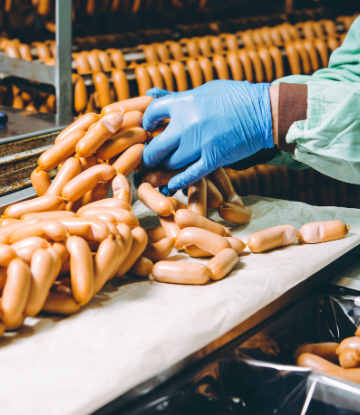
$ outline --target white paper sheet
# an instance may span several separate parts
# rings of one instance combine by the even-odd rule
[[[203,286],[183,286],[131,279],[112,281],[85,307],[76,315],[66,318],[27,318],[25,327],[15,334],[6,334],[0,341],[0,390],[1,414],[68,415],[90,413],[142,382],[152,377],[218,338],[297,284],[316,272],[355,246],[360,242],[360,210],[331,207],[313,207],[305,204],[257,197],[249,197],[244,200],[253,209],[253,218],[250,224],[233,229],[233,235],[245,241],[252,232],[284,223],[292,224],[298,228],[305,223],[318,220],[340,219],[352,226],[349,235],[343,240],[314,245],[295,245],[263,254],[245,253],[230,276],[220,281]],[[158,225],[155,217],[147,217],[149,211],[137,202],[134,210],[147,227]],[[215,213],[212,218],[219,219]]]

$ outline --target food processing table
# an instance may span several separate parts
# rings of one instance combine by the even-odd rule
[[[201,286],[185,286],[160,283],[153,280],[141,280],[129,277],[110,281],[98,295],[78,313],[67,318],[51,317],[27,318],[20,332],[8,333],[0,340],[0,365],[1,369],[0,396],[2,414],[72,415],[76,414],[107,413],[110,407],[105,405],[116,399],[117,406],[138,398],[169,378],[256,325],[301,296],[307,291],[351,265],[351,254],[344,255],[360,244],[360,210],[332,207],[315,207],[300,203],[257,197],[248,197],[243,200],[253,210],[253,219],[249,224],[233,228],[233,235],[245,241],[252,232],[284,223],[292,224],[299,229],[303,223],[319,220],[339,219],[352,226],[348,236],[342,240],[313,245],[294,245],[262,254],[252,254],[246,249],[232,273],[223,280]],[[137,200],[133,208],[143,227],[158,226],[157,218]],[[178,259],[205,262],[199,259],[190,259],[181,253],[173,252]],[[210,217],[225,224],[214,212]],[[343,256],[344,260],[334,261]]]

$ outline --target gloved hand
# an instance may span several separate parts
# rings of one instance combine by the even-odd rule
[[[170,191],[178,190],[189,186],[219,167],[226,166],[251,155],[262,149],[274,147],[272,131],[272,120],[269,93],[270,84],[265,83],[253,84],[247,82],[216,80],[189,91],[178,93],[172,93],[154,88],[149,90],[147,94],[156,98],[145,111],[143,119],[143,127],[149,131],[153,131],[160,122],[167,118],[171,119],[168,127],[145,147],[143,154],[143,162],[146,167],[152,168],[161,162],[164,167],[170,169],[176,169],[190,165],[185,171],[172,178],[168,185]]]

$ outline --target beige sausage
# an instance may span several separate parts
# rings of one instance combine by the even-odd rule
[[[65,240],[67,236],[67,231],[65,227],[57,220],[51,221],[41,221],[26,225],[26,222],[24,222],[22,227],[17,229],[13,231],[10,238],[12,244],[26,238],[36,236],[46,239],[46,240],[61,241]]]
[[[32,173],[30,177],[32,185],[37,195],[38,196],[42,196],[44,195],[51,184],[51,180],[49,174],[38,167]]]
[[[50,212],[41,212],[29,213],[22,216],[21,219],[22,220],[26,221],[34,219],[34,218],[42,220],[56,220],[61,218],[65,218],[76,217],[76,215],[74,212],[66,211],[52,211]]]
[[[138,85],[139,95],[141,96],[145,96],[146,92],[150,89],[152,88],[152,83],[150,75],[147,69],[147,67],[139,65],[135,67],[135,74]]]
[[[59,196],[53,195],[45,195],[33,199],[11,205],[6,208],[4,212],[4,217],[18,219],[27,213],[39,212],[43,212],[54,211],[58,210],[63,201]]]
[[[123,118],[123,123],[120,129],[116,135],[120,134],[122,132],[135,127],[142,127],[143,114],[139,111],[131,111],[127,113],[124,113]]]
[[[99,98],[100,108],[104,108],[106,106],[111,104],[112,102],[110,92],[110,87],[109,80],[106,74],[102,72],[93,72],[92,78],[95,89],[98,94]]]
[[[180,209],[187,209],[187,205],[176,199],[172,197],[168,197],[169,200],[173,203],[175,210],[176,211]]]
[[[199,215],[206,217],[207,213],[207,186],[205,178],[199,179],[199,181],[188,187],[188,202],[187,209]]]
[[[322,342],[320,343],[312,343],[304,344],[298,347],[298,349],[294,352],[293,357],[295,361],[301,354],[305,353],[309,353],[314,354],[323,358],[329,361],[336,363],[338,362],[338,357],[336,353],[337,348],[339,344],[335,342]]]
[[[150,244],[148,244],[146,248],[142,254],[144,257],[149,258],[152,262],[156,262],[164,259],[168,257],[174,247],[174,243],[175,243],[174,239],[166,238],[164,238],[157,242]]]
[[[233,187],[229,177],[225,170],[221,167],[216,170],[210,174],[210,178],[216,187],[221,193],[225,202],[229,202],[237,204],[243,207],[243,203],[240,196],[236,193]]]
[[[155,170],[151,170],[143,176],[142,181],[143,182],[145,182],[149,183],[154,187],[159,187],[167,185],[171,178],[175,176],[181,172],[185,170],[183,169],[170,170],[164,169],[157,169]]]
[[[155,189],[148,183],[142,183],[138,189],[138,197],[144,204],[146,206],[160,216],[170,216],[171,214],[175,214],[175,210],[173,205],[171,201],[165,196]]]
[[[229,203],[224,203],[220,206],[219,210],[219,214],[221,218],[229,222],[240,224],[246,224],[251,220],[252,212],[250,208],[233,203],[227,202]]]
[[[140,227],[138,227],[132,230],[132,243],[131,248],[123,263],[120,267],[116,274],[116,277],[120,277],[127,273],[131,267],[135,264],[136,261],[144,251],[146,247],[148,240],[147,235],[144,229]]]
[[[217,223],[210,220],[205,217],[199,215],[187,209],[181,209],[176,212],[175,217],[175,221],[177,225],[181,228],[193,227],[205,229],[209,231],[224,237],[226,235],[223,227]]]
[[[119,233],[121,237],[121,240],[123,243],[125,251],[124,252],[125,259],[128,255],[131,249],[133,239],[133,235],[130,227],[124,223],[121,223],[116,226],[116,228]]]
[[[71,235],[75,235],[84,238],[88,240],[97,242],[101,242],[109,236],[109,231],[107,225],[103,222],[99,220],[92,218],[66,218],[62,219],[59,219],[59,221],[67,230]]]
[[[351,348],[356,349],[360,351],[360,338],[358,337],[350,337],[345,339],[340,343],[340,344],[337,350],[337,354],[339,355],[342,351],[348,348]]]
[[[135,276],[139,278],[148,278],[152,271],[153,267],[153,262],[149,259],[142,256],[140,256],[135,263],[130,269],[128,272],[130,275]]]
[[[65,185],[71,181],[75,177],[80,174],[82,170],[82,166],[78,156],[72,157],[66,160],[61,169],[56,176],[51,185],[47,190],[46,194],[51,195],[55,195],[60,196]],[[67,139],[65,138],[60,144],[64,142]]]
[[[208,262],[207,267],[210,271],[212,280],[219,280],[225,277],[229,273],[230,273],[235,266],[238,262],[238,254],[235,250],[231,249],[225,249],[221,251],[216,255]]]
[[[70,255],[66,247],[66,245],[65,243],[61,243],[57,242],[53,244],[53,248],[58,254],[62,263],[65,263],[70,257]]]
[[[84,115],[79,118],[74,122],[71,124],[60,133],[55,140],[56,144],[69,134],[75,131],[87,131],[88,128],[93,124],[98,121],[99,121],[100,115],[91,112]]]
[[[163,282],[179,284],[184,284],[199,285],[207,283],[211,277],[210,270],[205,266],[203,264],[187,262],[161,261],[154,265],[152,272],[154,279],[160,282]]]
[[[117,170],[117,174],[122,174],[127,177],[131,172],[139,166],[142,160],[142,155],[144,147],[144,144],[135,144],[122,153],[118,159],[114,162],[112,166]]]
[[[312,354],[308,353],[304,353],[300,355],[299,355],[296,360],[296,364],[299,366],[312,368],[312,369],[324,372],[328,372],[334,370],[341,369],[336,365],[319,356]]]
[[[98,161],[97,157],[94,155],[91,156],[86,158],[82,157],[79,158],[81,164],[82,170],[85,170],[98,164],[99,164]]]
[[[173,239],[175,242],[174,248],[180,250],[184,249],[183,248],[182,244],[177,240],[177,236],[181,230],[179,226],[175,221],[173,216],[172,215],[164,217],[160,216],[159,217],[159,218],[161,225],[162,229],[163,228],[167,238]]]
[[[90,249],[87,243],[83,238],[76,236],[70,236],[67,240],[66,246],[70,254],[71,287],[72,286],[74,299],[81,305],[87,304],[90,301],[94,294],[94,270],[92,257]]]
[[[79,156],[84,157],[88,157],[95,153],[100,146],[114,134],[119,130],[122,124],[123,120],[123,116],[121,112],[110,112],[102,117],[91,130],[88,131],[84,136],[76,145],[76,152]]]
[[[123,70],[119,69],[114,69],[111,74],[112,74],[113,85],[115,89],[117,98],[120,101],[126,100],[130,98],[130,91],[129,84],[127,79],[126,74]],[[109,104],[112,105],[114,104]]]
[[[185,251],[190,257],[197,258],[202,258],[209,257],[213,257],[214,255],[200,248],[195,245],[191,245],[183,247]]]
[[[68,315],[73,314],[80,310],[80,306],[71,296],[67,294],[54,292],[50,292],[46,300],[42,310],[45,312],[56,314],[64,315]]]
[[[214,209],[218,209],[223,202],[223,198],[219,190],[218,189],[210,179],[206,178],[207,188],[207,204],[209,208]]]
[[[228,240],[231,246],[231,248],[235,250],[238,254],[238,255],[242,253],[246,247],[247,245],[239,239],[234,237],[226,237],[228,236],[224,237]]]
[[[251,251],[257,253],[267,251],[271,249],[278,248],[284,246],[289,245],[294,243],[297,237],[297,231],[295,227],[291,225],[280,225],[274,227],[257,232],[249,236],[247,243]]]
[[[116,170],[111,166],[105,164],[101,164],[92,167],[84,171],[78,175],[65,185],[62,191],[62,196],[65,200],[70,201],[75,201],[86,194],[86,193],[94,188],[99,182],[111,180],[116,174]]]
[[[85,193],[85,194],[81,199],[81,204],[77,206],[77,211],[81,206],[86,205],[95,201],[101,200],[107,197],[111,185],[111,181],[107,182],[100,182],[92,189]]]
[[[159,227],[146,229],[146,231],[148,238],[148,243],[151,244],[159,241],[165,238],[172,238],[166,234],[164,229],[163,226],[157,226]]]
[[[102,109],[102,115],[106,114],[113,111],[119,111],[123,110],[125,114],[126,113],[132,111],[138,111],[144,113],[149,104],[152,102],[153,98],[148,96],[144,96],[121,101],[112,104]]]
[[[178,239],[183,245],[188,246],[193,244],[205,251],[210,253],[214,255],[218,254],[222,249],[231,248],[230,242],[223,237],[219,235],[213,233],[207,230],[193,227],[189,227],[182,230],[181,231],[178,236]]]
[[[117,174],[113,180],[112,181],[112,185],[111,183],[113,194],[113,198],[119,200],[127,202],[131,208],[132,200],[132,189],[130,184],[127,178],[122,174]]]
[[[124,200],[112,198],[107,198],[109,199],[104,199],[90,203],[82,207],[77,211],[77,216],[81,216],[82,212],[87,209],[90,208],[114,208],[123,209],[127,210],[131,212],[131,207],[128,202],[124,201]]]
[[[35,236],[33,237],[29,237],[21,240],[15,243],[11,246],[19,257],[23,259],[26,263],[30,265],[32,256],[37,249],[41,248],[46,249],[50,247],[50,243],[45,239],[40,237]]]
[[[142,128],[138,127],[134,127],[118,133],[105,143],[97,150],[96,155],[99,159],[106,160],[118,155],[127,149],[131,146],[138,143],[144,143],[148,137],[147,131]]]
[[[350,226],[345,225],[342,221],[338,220],[332,220],[330,221],[318,222],[314,222],[306,224],[302,226],[299,232],[299,240],[304,243],[317,243],[324,242],[341,239],[345,237],[349,233]]]
[[[20,319],[23,314],[29,294],[31,282],[31,278],[29,266],[20,258],[16,258],[11,261],[7,270],[7,277],[3,291],[1,303],[2,321],[7,325],[13,325]]]
[[[99,213],[105,213],[113,215],[119,223],[123,223],[127,224],[130,228],[134,228],[139,226],[139,222],[136,216],[132,213],[127,210],[123,209],[107,207],[100,207],[96,208],[95,207],[91,208],[85,209],[81,212],[80,217],[86,218],[86,216],[90,216]]]
[[[14,225],[21,223],[20,220],[21,219],[4,218],[2,219],[0,219],[0,226],[2,227],[10,225]]]

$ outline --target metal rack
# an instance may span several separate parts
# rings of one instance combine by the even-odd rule
[[[29,62],[24,60],[7,57],[4,53],[0,53],[0,60],[1,74],[2,78],[9,76],[14,76],[34,82],[53,86],[55,89],[58,116],[72,116],[72,85],[71,81],[72,65],[72,58],[71,54],[72,48],[72,21],[71,16],[72,0],[56,0],[56,41],[57,63],[55,67],[46,65],[40,62]]]

